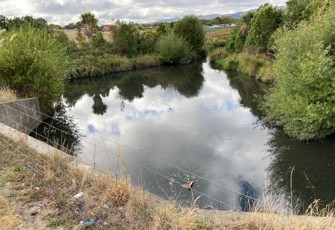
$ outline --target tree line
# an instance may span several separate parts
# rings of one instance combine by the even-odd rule
[[[289,0],[284,8],[279,8],[269,4],[262,5],[256,11],[247,13],[240,19],[224,47],[223,62],[227,68],[243,69],[243,66],[235,67],[239,64],[245,65],[252,61],[252,68],[264,67],[263,58],[269,64],[269,71],[274,77],[273,88],[264,96],[261,107],[265,114],[264,120],[270,125],[282,127],[287,134],[300,140],[307,140],[323,138],[335,132],[335,73],[334,69],[335,51],[335,37],[333,31],[335,24],[335,2],[330,0]]]

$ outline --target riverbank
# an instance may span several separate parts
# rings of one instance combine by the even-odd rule
[[[93,176],[88,169],[68,165],[69,160],[56,156],[41,155],[29,148],[22,142],[16,143],[0,135],[0,202],[0,211],[3,215],[0,229],[13,229],[12,226],[18,226],[17,229],[85,229],[90,226],[96,229],[224,229],[330,229],[335,226],[335,220],[332,212],[327,212],[333,217],[316,217],[268,214],[255,212],[251,213],[243,213],[199,210],[195,205],[191,208],[183,208],[176,204],[162,200],[146,192],[141,187],[132,187],[129,179],[125,176],[117,180],[110,176]]]
[[[215,63],[218,68],[224,70],[231,70],[240,72],[249,76],[254,77],[258,80],[260,80],[266,83],[271,83],[274,81],[275,77],[273,70],[273,61],[268,57],[264,54],[251,54],[246,52],[236,53],[232,53],[228,52],[225,48],[220,48],[215,50],[209,54],[209,59],[211,63]]]
[[[72,60],[71,68],[69,72],[69,76],[71,79],[87,77],[94,77],[101,76],[106,74],[113,73],[128,71],[140,69],[153,67],[162,65],[162,59],[157,55],[143,55],[132,58],[130,58],[123,56],[110,54],[106,53],[101,55],[85,54],[77,58]]]

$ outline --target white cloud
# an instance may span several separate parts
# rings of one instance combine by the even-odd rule
[[[268,2],[264,0],[243,1],[221,0],[173,0],[169,1],[145,0],[42,0],[38,1],[32,0],[2,0],[0,3],[1,13],[7,17],[21,16],[30,15],[36,17],[43,17],[50,23],[54,23],[63,25],[72,22],[79,21],[79,14],[89,11],[95,13],[100,20],[100,23],[104,23],[109,22],[113,19],[128,20],[139,22],[152,22],[163,18],[179,17],[192,14],[198,15],[213,14],[223,14],[256,8],[260,5]],[[283,0],[272,0],[271,3],[277,5],[282,5],[286,2]]]

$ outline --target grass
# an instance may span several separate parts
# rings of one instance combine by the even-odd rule
[[[262,229],[266,230],[289,229],[330,229],[335,226],[334,213],[332,207],[322,210],[317,209],[318,203],[312,204],[309,214],[322,217],[306,216],[297,216],[285,214],[277,215],[275,209],[266,209],[268,213],[262,213],[265,209],[260,207],[251,213],[243,213],[201,210],[197,208],[195,203],[190,209],[157,198],[146,192],[140,187],[133,187],[130,182],[130,178],[124,177],[117,180],[112,176],[101,173],[93,176],[92,171],[82,170],[66,158],[58,156],[41,155],[26,147],[23,142],[19,143],[13,142],[6,138],[0,136],[0,212],[0,220],[9,219],[15,225],[25,224],[24,229],[28,229],[28,225],[36,229],[153,229],[234,229],[238,230],[247,229]],[[98,221],[94,226],[79,226],[80,221]],[[73,198],[80,191],[85,194],[79,198]],[[0,229],[6,229],[1,227],[2,221],[0,221]],[[3,194],[4,199],[1,199],[1,194]],[[22,218],[17,215],[19,212]],[[23,224],[20,219],[24,219]]]
[[[0,88],[0,102],[5,102],[14,101],[18,99],[17,94],[16,96],[15,92],[10,89],[6,87],[2,88]]]
[[[212,60],[214,62],[220,67],[227,70],[235,70],[256,78],[264,82],[271,83],[275,78],[273,67],[273,63],[270,58],[269,58],[264,54],[252,54],[245,52],[240,53],[233,53],[228,55],[225,53],[221,54],[224,57],[220,57],[220,54],[215,54],[214,52]]]
[[[215,50],[216,48],[223,47],[225,46],[229,38],[232,28],[226,27],[222,28],[213,30],[207,30],[205,34],[205,39],[206,49],[209,53]]]
[[[127,57],[119,55],[105,53],[98,56],[93,54],[89,54],[83,55],[77,58],[73,59],[72,67],[69,73],[70,78],[95,77],[100,76],[111,73],[121,72],[158,66],[162,64],[161,59],[156,55],[143,55],[132,58]]]

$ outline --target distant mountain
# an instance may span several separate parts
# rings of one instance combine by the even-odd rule
[[[248,12],[251,11],[256,11],[256,9],[252,9],[248,11],[243,11],[230,14],[224,14],[222,15],[218,14],[200,15],[196,16],[200,19],[213,19],[217,17],[224,16],[229,16],[235,18],[233,19],[238,19]],[[183,17],[173,17],[171,18],[161,19],[154,22],[150,23],[151,24],[162,22],[166,22],[168,23],[176,21],[181,19]]]

